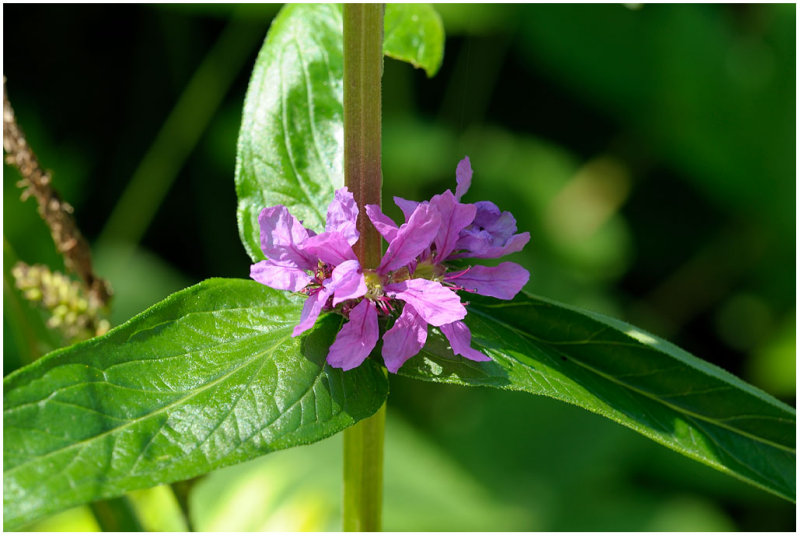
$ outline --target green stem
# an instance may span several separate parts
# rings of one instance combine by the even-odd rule
[[[359,207],[358,226],[360,237],[354,248],[362,267],[377,267],[381,257],[381,238],[366,216],[364,204],[381,204],[381,93],[383,25],[384,6],[380,4],[345,4],[344,9],[344,158],[345,184],[353,194]],[[374,416],[359,422],[344,432],[344,498],[343,523],[345,531],[379,531],[381,526],[383,475],[383,446],[385,415],[385,403]]]
[[[200,477],[196,477],[191,479],[172,483],[170,486],[183,515],[188,532],[195,532],[190,511],[189,498],[189,494],[195,484],[199,481]]]
[[[383,471],[384,430],[386,406],[384,403],[375,415],[361,421],[344,431],[344,494],[343,527],[345,531],[381,531]]]
[[[90,504],[90,508],[103,532],[143,532],[144,529],[130,500],[126,495],[121,497],[99,501]]]
[[[365,204],[381,205],[381,78],[383,66],[382,42],[383,38],[383,4],[345,4],[344,9],[344,160],[345,184],[353,194],[359,207],[358,226],[360,237],[354,248],[362,266],[375,268],[378,264],[381,256],[381,239],[376,229],[370,223],[363,208]]]

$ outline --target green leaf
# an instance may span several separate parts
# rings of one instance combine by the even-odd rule
[[[236,171],[237,213],[240,236],[246,250],[254,262],[264,258],[260,248],[258,214],[266,207],[282,204],[307,227],[319,231],[323,229],[328,205],[332,199],[334,190],[343,186],[343,87],[342,6],[330,4],[292,4],[284,7],[273,22],[255,64],[246,97],[238,143]],[[390,5],[386,9],[384,54],[424,67],[430,76],[437,70],[442,58],[444,35],[439,17],[430,6]]]
[[[795,497],[795,410],[719,368],[695,357],[669,343],[624,322],[529,295],[521,294],[510,303],[473,297],[467,321],[473,336],[473,346],[492,357],[493,361],[480,363],[453,356],[446,340],[437,332],[433,333],[422,353],[405,364],[399,373],[417,379],[470,386],[488,386],[549,396],[584,408],[618,422],[678,452],[792,501]]]
[[[340,324],[335,315],[326,316],[308,336],[293,338],[290,334],[300,315],[301,299],[247,280],[211,279],[173,295],[104,336],[52,353],[4,379],[4,528],[10,530],[43,515],[89,501],[120,495],[124,492],[188,478],[283,448],[311,443],[331,435],[374,413],[387,397],[388,384],[380,366],[373,361],[346,373],[325,365],[326,352]]]
[[[439,69],[443,60],[445,35],[442,19],[431,4],[386,4],[385,15],[384,54],[390,57],[410,63],[415,67],[424,69],[428,77],[433,77]]]
[[[340,6],[327,4],[295,4],[285,6],[273,22],[255,64],[245,102],[237,151],[236,188],[239,201],[237,213],[241,240],[254,262],[264,258],[260,249],[258,215],[262,208],[282,204],[308,227],[319,230],[324,226],[326,210],[335,189],[343,186],[343,119],[342,90],[343,68],[342,35],[342,15]]]

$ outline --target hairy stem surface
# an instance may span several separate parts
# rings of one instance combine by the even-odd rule
[[[362,267],[374,268],[379,264],[381,255],[381,237],[369,222],[364,209],[365,204],[381,205],[381,92],[383,24],[384,6],[380,4],[345,4],[344,9],[344,156],[345,184],[353,194],[359,207],[358,226],[360,237],[354,248]],[[343,523],[345,531],[379,531],[381,526],[383,475],[383,453],[385,410],[385,403],[377,413],[344,431],[344,496]]]
[[[353,194],[359,207],[358,226],[360,237],[354,248],[362,266],[375,268],[379,262],[381,255],[381,239],[376,229],[370,223],[363,208],[365,204],[381,205],[381,80],[383,64],[382,48],[383,34],[383,4],[345,4],[344,9],[344,162],[345,184]]]

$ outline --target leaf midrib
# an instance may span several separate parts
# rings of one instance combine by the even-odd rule
[[[575,363],[590,371],[627,389],[667,407],[679,413],[695,418],[745,437],[752,439],[760,443],[768,445],[790,453],[796,453],[795,449],[779,444],[767,439],[755,436],[748,432],[727,425],[681,407],[675,406],[652,394],[621,381],[615,377],[600,371],[576,359],[570,359]],[[534,336],[499,319],[479,310],[473,308],[472,310],[479,315],[485,317],[519,335],[534,342],[552,347],[550,342]],[[524,366],[528,366],[524,362],[514,359]],[[657,348],[652,351],[659,351]]]
[[[134,425],[139,422],[143,421],[160,414],[195,397],[228,378],[257,359],[275,350],[279,346],[291,337],[288,334],[278,340],[274,345],[263,351],[253,354],[250,358],[243,361],[228,372],[223,375],[218,377],[186,396],[180,398],[154,411],[138,417],[124,424],[79,441],[30,459],[23,463],[14,467],[4,470],[4,475],[9,475],[33,463],[53,456],[59,453],[73,449]]]
[[[669,357],[697,372],[732,386],[782,412],[795,413],[795,409],[788,405],[776,399],[767,393],[747,383],[718,366],[698,358],[664,340],[637,327],[615,318],[591,311],[581,309],[546,298],[539,297],[522,290],[523,295],[531,301],[520,301],[489,303],[482,303],[476,307],[480,309],[508,309],[517,307],[550,308],[558,308],[570,313],[588,317],[593,321],[603,326],[603,330],[611,329],[623,335],[635,342],[627,344],[617,340],[618,345],[647,349]],[[615,323],[624,325],[671,347],[669,351],[659,346],[649,345],[632,336]],[[559,344],[575,344],[569,341],[542,341],[550,345]],[[603,344],[611,344],[615,341],[607,341]],[[493,318],[486,313],[482,313],[488,317]],[[588,341],[580,344],[591,343]],[[597,336],[598,332],[591,336]]]

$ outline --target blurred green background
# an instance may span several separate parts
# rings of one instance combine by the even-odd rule
[[[454,186],[454,165],[467,153],[475,171],[469,202],[489,198],[516,216],[520,229],[532,232],[531,244],[514,258],[532,271],[529,291],[624,319],[663,336],[795,406],[795,5],[467,5],[439,5],[447,37],[444,64],[435,79],[387,58],[384,76],[384,205],[390,216],[401,217],[390,196],[420,199]],[[174,291],[211,276],[247,277],[250,263],[237,235],[233,178],[236,141],[249,72],[278,5],[8,5],[4,6],[4,66],[9,96],[28,139],[92,243],[98,274],[109,279],[116,293],[111,323],[119,323]],[[610,421],[551,400],[514,393],[427,385],[392,376],[387,445],[385,528],[391,530],[627,531],[795,530],[795,506],[688,460]],[[209,475],[197,482],[189,498],[197,530],[336,530],[340,525],[341,438],[335,437],[319,444],[281,452]],[[20,202],[15,169],[4,166],[4,373],[19,367],[29,353],[20,318],[42,318],[14,290],[7,271],[15,258],[64,269],[32,201]],[[179,530],[183,527],[167,487],[131,495],[148,529]],[[91,530],[97,526],[86,508],[78,508],[31,526],[35,530]],[[35,351],[46,351],[59,341],[43,341]]]

